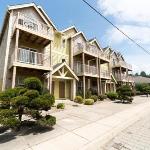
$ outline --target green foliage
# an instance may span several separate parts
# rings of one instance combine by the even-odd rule
[[[24,120],[22,120],[22,116],[25,115],[29,115],[31,118],[31,120],[33,119],[35,120],[34,124],[38,123],[40,126],[40,124],[43,126],[54,126],[52,125],[56,124],[56,118],[51,116],[48,116],[44,117],[41,112],[43,112],[40,110],[49,110],[51,107],[55,102],[55,98],[54,96],[47,93],[48,94],[44,94],[40,95],[41,93],[42,88],[42,84],[40,80],[32,77],[33,78],[29,78],[25,79],[24,84],[25,82],[25,87],[17,87],[13,89],[9,89],[4,92],[1,92],[0,95],[0,105],[1,109],[0,110],[0,124],[2,127],[11,128],[18,126],[16,127],[23,125],[24,122],[30,122],[30,121]]]
[[[147,77],[147,73],[146,75],[145,71],[141,71],[140,76],[145,77]]]
[[[65,108],[65,104],[63,103],[58,103],[57,105],[57,109],[64,109]]]
[[[132,91],[131,87],[127,85],[125,85],[121,86],[121,87],[117,89],[118,97],[124,104],[125,101],[130,102],[131,102],[132,97],[131,99],[132,95]]]
[[[108,94],[107,92],[107,97],[112,100],[114,100],[118,98],[118,94],[115,92],[109,92]]]
[[[34,77],[28,77],[30,78],[26,78],[24,81],[24,84],[26,88],[36,90],[40,92],[42,91],[42,83],[38,78]]]
[[[92,99],[94,100],[95,103],[98,99],[98,96],[97,95],[93,95],[89,98]]]
[[[20,123],[20,121],[16,118],[17,112],[16,110],[8,109],[0,109],[0,124],[4,127],[11,127],[18,126]]]
[[[26,96],[16,96],[18,97],[14,97],[12,100],[12,104],[15,106],[28,106],[29,104],[29,98]]]
[[[26,88],[22,88],[21,90],[20,88],[19,95],[23,95],[26,91],[27,92],[28,89]]]
[[[87,98],[87,99],[91,97],[92,96],[92,92],[89,88],[85,93],[85,98]]]
[[[27,90],[23,95],[28,97],[29,99],[33,99],[39,96],[39,92],[36,90]]]
[[[92,99],[85,99],[85,100],[84,104],[87,105],[93,105],[94,104],[94,100]]]
[[[46,127],[44,126],[48,127],[51,127],[55,125],[56,123],[56,118],[54,116],[48,115],[38,120],[37,123],[38,125]]]
[[[83,98],[80,96],[76,96],[74,100],[74,102],[81,104],[84,102]]]
[[[98,98],[100,101],[104,101],[102,100],[107,99],[107,95],[101,94],[103,95],[99,95]]]
[[[46,95],[41,95],[38,97],[32,100],[31,105],[31,107],[39,110],[43,110],[41,109],[48,111],[46,110],[50,109],[53,104],[54,104],[55,100],[54,96],[49,94],[44,94]]]

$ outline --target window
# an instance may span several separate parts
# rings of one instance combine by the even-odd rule
[[[64,39],[62,42],[62,47],[65,48],[65,45],[66,43]]]

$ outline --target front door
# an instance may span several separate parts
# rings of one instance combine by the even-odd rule
[[[65,98],[65,82],[63,81],[59,81],[59,98]]]

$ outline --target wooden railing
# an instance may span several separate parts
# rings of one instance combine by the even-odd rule
[[[101,70],[100,73],[100,77],[103,78],[110,78],[111,76],[110,77],[110,72],[106,70]]]
[[[44,35],[50,38],[51,38],[53,34],[52,27],[49,26],[37,20],[31,18],[20,13],[18,13],[17,17],[14,24],[16,27],[16,25],[22,28],[23,29],[28,30],[26,31],[31,31],[39,34]]]
[[[116,62],[112,62],[112,67],[120,67],[118,66],[122,67],[127,68],[131,70],[132,70],[132,65],[129,64],[123,61],[114,61]]]
[[[90,75],[98,75],[98,72],[97,67],[84,64],[79,63],[75,63],[74,66],[74,70],[77,75],[81,75],[85,74]]]
[[[79,43],[75,45],[74,48],[74,54],[78,53],[79,52],[84,52],[82,51],[86,52],[91,55],[96,55],[94,56],[98,57],[98,49],[93,45],[89,44],[85,44],[85,45],[81,43]]]

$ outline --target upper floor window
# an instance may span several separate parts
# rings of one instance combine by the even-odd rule
[[[62,47],[65,48],[66,41],[64,39],[62,42]]]

